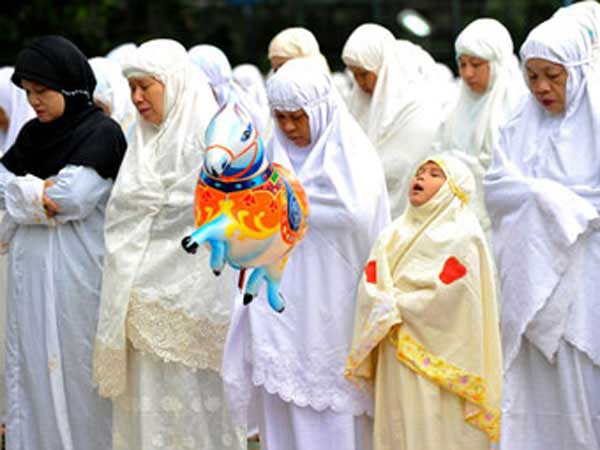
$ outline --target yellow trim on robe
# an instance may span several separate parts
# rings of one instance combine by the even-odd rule
[[[465,420],[470,424],[486,433],[491,442],[499,442],[501,416],[500,411],[486,404],[487,395],[485,382],[480,376],[461,369],[430,353],[413,339],[410,335],[403,331],[401,326],[395,326],[387,337],[396,349],[396,355],[398,359],[417,374],[423,376],[446,390],[459,396],[467,401],[465,409]]]

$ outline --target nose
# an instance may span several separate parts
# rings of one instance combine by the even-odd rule
[[[39,106],[40,102],[39,98],[35,93],[31,92],[27,95],[27,99],[30,105],[35,108],[37,106]]]
[[[206,171],[213,177],[219,177],[224,173],[231,161],[231,158],[228,153],[218,148],[213,148],[208,151],[205,158],[205,163],[204,163]]]
[[[131,96],[132,102],[136,105],[142,102],[143,102],[143,97],[141,91],[142,90],[137,87],[131,90]]]
[[[463,68],[463,72],[464,78],[469,79],[473,77],[474,75],[474,69],[469,65],[468,65]]]
[[[534,83],[533,84],[532,89],[535,93],[542,94],[546,93],[550,91],[550,86],[548,82],[544,80],[540,80]]]
[[[295,127],[293,121],[287,119],[282,121],[282,130],[287,133],[293,132],[295,129]]]

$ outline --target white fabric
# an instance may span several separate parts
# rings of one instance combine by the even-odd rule
[[[130,42],[119,45],[107,53],[106,58],[115,62],[121,66],[123,66],[130,56],[134,54],[137,48],[136,44]]]
[[[208,395],[223,399],[222,383],[209,383],[203,377],[208,373],[218,377],[227,327],[234,284],[231,270],[224,272],[219,281],[210,271],[207,250],[191,256],[181,249],[181,239],[194,229],[194,189],[203,159],[205,129],[218,108],[209,86],[191,63],[184,48],[172,40],[154,40],[141,45],[124,66],[124,74],[145,72],[165,85],[164,120],[157,127],[138,117],[135,138],[126,154],[107,209],[106,242],[107,251],[102,290],[102,301],[96,342],[94,376],[101,394],[115,398],[115,423],[114,446],[121,445],[119,436],[129,436],[125,446],[129,450],[144,450],[155,428],[184,437],[194,431],[194,441],[199,442],[209,434],[212,439],[225,433],[237,434],[222,410],[204,411],[207,416],[198,418],[191,414],[183,415],[179,409],[163,405],[164,399],[186,390],[189,400]],[[174,372],[179,373],[180,383],[164,384],[159,390],[155,386]],[[232,440],[231,449],[241,449],[238,440]],[[117,430],[128,430],[125,435]]]
[[[5,112],[9,119],[9,126],[6,133],[0,132],[0,155],[6,152],[13,144],[17,137],[20,130],[24,124],[36,115],[28,102],[25,92],[21,89],[17,88],[10,80],[13,72],[13,68],[5,67],[0,70],[0,106]]]
[[[567,16],[576,21],[583,28],[592,35],[593,46],[592,50],[592,54],[594,61],[593,66],[597,71],[600,67],[600,4],[593,0],[583,1],[574,3],[566,7],[561,8],[555,13],[555,17],[563,16]]]
[[[55,219],[47,217],[43,204],[42,199],[44,188],[44,180],[29,174],[20,178],[18,184],[8,185],[6,189],[8,196],[6,200],[6,209],[9,213],[11,218],[17,223],[25,225],[38,225],[42,224],[50,226],[56,225]]]
[[[55,226],[26,224],[35,222],[36,209],[22,203],[28,195],[19,194],[21,188],[29,191],[30,181],[24,177],[16,177],[0,165],[0,196],[6,197],[7,215],[16,214],[14,219],[22,221],[10,243],[8,285],[6,378],[8,404],[7,419],[7,450],[36,449],[63,450],[91,449],[110,450],[111,418],[111,404],[97,395],[91,380],[93,342],[99,304],[102,258],[104,250],[103,233],[104,209],[113,182],[102,178],[90,167],[65,166],[55,178],[55,185],[47,189],[46,194],[61,206],[61,213],[56,216]]]
[[[513,43],[508,31],[499,21],[485,18],[476,20],[468,25],[458,36],[455,43],[456,59],[463,55],[474,56],[489,61],[490,75],[486,91],[482,94],[476,94],[461,80],[460,91],[457,101],[442,127],[439,145],[442,151],[453,151],[455,155],[468,164],[475,176],[477,184],[477,196],[473,199],[472,206],[485,232],[492,227],[485,208],[483,193],[483,177],[491,162],[492,151],[499,139],[500,128],[509,120],[516,107],[526,94],[521,75],[515,80],[513,68]]]
[[[279,57],[287,59],[313,57],[317,59],[325,71],[329,74],[329,67],[325,57],[320,53],[320,47],[316,38],[312,32],[307,29],[300,27],[292,27],[283,30],[276,35],[270,42],[268,50],[268,58]]]
[[[111,112],[111,117],[120,124],[123,131],[128,140],[131,140],[133,131],[135,126],[135,109],[130,96],[130,90],[127,81],[122,73],[121,66],[117,63],[106,58],[98,57],[88,60],[94,72],[97,83],[93,97],[109,107]]]
[[[400,58],[404,61],[410,61],[409,67],[416,72],[415,76],[418,77],[427,84],[429,89],[435,91],[435,97],[438,103],[440,103],[443,111],[447,111],[452,106],[452,102],[455,101],[457,92],[456,86],[452,77],[448,81],[448,73],[439,67],[438,64],[428,52],[420,46],[407,40],[397,39],[397,45]]]
[[[333,82],[343,101],[347,104],[351,97],[352,91],[355,87],[353,77],[350,71],[347,69],[342,72],[336,72],[332,73],[332,78]]]
[[[292,252],[283,275],[280,292],[286,300],[286,310],[279,315],[270,310],[263,293],[248,306],[236,305],[225,351],[224,374],[228,396],[237,420],[243,422],[254,386],[262,386],[266,391],[300,407],[309,407],[317,411],[332,410],[338,413],[360,415],[372,410],[372,398],[356,389],[344,379],[344,367],[351,340],[356,291],[358,280],[372,244],[380,231],[390,222],[382,168],[375,152],[364,134],[344,108],[339,107],[333,97],[331,80],[314,60],[296,59],[286,63],[268,82],[268,95],[272,109],[289,111],[302,109],[308,114],[312,141],[308,147],[298,148],[276,128],[271,150],[273,160],[294,171],[302,183],[309,199],[309,228],[303,240]]]
[[[350,35],[343,49],[342,58],[347,66],[356,66],[377,73],[377,82],[372,96],[357,88],[353,89],[352,96],[349,103],[349,109],[368,136],[381,158],[385,172],[393,218],[400,215],[407,203],[407,185],[416,165],[428,155],[442,118],[441,104],[436,97],[436,90],[431,88],[419,74],[417,67],[403,55],[392,33],[379,25],[366,24],[360,26]]]
[[[265,79],[257,66],[250,64],[242,64],[235,67],[232,72],[233,78],[252,99],[262,108],[264,108],[269,112],[269,106],[266,91]]]
[[[329,411],[318,412],[309,407],[299,407],[292,403],[288,403],[260,388],[258,395],[258,401],[261,413],[259,420],[260,426],[260,450],[325,450],[333,448],[348,450],[368,450],[372,448],[372,420],[365,416],[356,417]]]
[[[502,421],[501,450],[594,450],[600,448],[600,372],[600,367],[592,362],[586,355],[561,339],[554,363],[549,363],[535,345],[524,339],[520,352],[505,376],[505,391]]]
[[[269,112],[253,98],[244,91],[238,83],[234,80],[231,67],[226,55],[219,48],[209,45],[199,45],[190,49],[188,53],[191,60],[206,76],[213,91],[216,97],[219,108],[228,103],[237,101],[250,115],[254,124],[265,141],[268,134],[269,124]]]
[[[136,449],[145,450],[164,449],[201,450],[205,449],[232,450],[246,449],[246,439],[242,430],[233,427],[221,392],[223,387],[220,375],[211,370],[201,370],[194,371],[184,365],[172,362],[166,362],[154,355],[133,351],[131,355],[128,375],[127,394],[115,399],[114,418],[114,438],[112,450],[129,450]]]
[[[600,259],[591,256],[597,252],[595,230],[599,219],[600,197],[600,180],[596,168],[600,162],[600,105],[592,88],[596,81],[588,76],[591,51],[591,37],[572,20],[552,19],[533,29],[520,51],[524,65],[530,57],[542,58],[564,65],[568,74],[566,90],[566,110],[560,115],[551,115],[530,95],[517,114],[503,129],[491,168],[484,180],[487,208],[492,220],[494,244],[503,295],[502,325],[505,368],[509,368],[518,351],[522,335],[535,316],[546,304],[561,301],[559,293],[566,269],[580,263],[579,272],[589,270],[592,274],[600,264]],[[572,330],[570,342],[585,353],[596,363],[600,365],[600,335],[594,325],[600,318],[600,307],[587,300],[598,291],[592,284],[565,281],[569,294],[566,298],[568,314],[567,328]],[[552,321],[545,322],[545,333],[554,335],[550,342],[529,338],[551,359],[562,333],[558,316]],[[589,259],[580,259],[575,252],[575,244],[589,230],[591,241],[585,244]]]

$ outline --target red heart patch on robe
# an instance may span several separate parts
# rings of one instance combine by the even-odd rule
[[[450,284],[466,275],[467,271],[466,267],[460,263],[460,261],[455,257],[451,257],[446,260],[443,269],[439,275],[441,281],[446,284]]]
[[[377,282],[377,278],[376,261],[372,260],[367,263],[367,264],[365,268],[366,281],[369,283],[375,284]]]

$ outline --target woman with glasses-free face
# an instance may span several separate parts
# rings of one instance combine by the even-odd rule
[[[294,111],[275,111],[275,118],[279,127],[286,137],[298,147],[307,147],[311,142],[311,135],[310,130],[309,117],[303,109],[301,109]]]
[[[39,121],[45,123],[51,122],[59,118],[64,114],[65,108],[65,101],[63,95],[59,92],[36,82],[23,79],[21,84],[26,93],[28,101],[34,110]]]
[[[459,56],[459,72],[460,76],[473,93],[480,95],[484,94],[488,88],[490,77],[490,65],[488,61],[482,58],[465,54]]]
[[[132,77],[128,78],[129,85],[131,90],[131,99],[138,112],[144,120],[155,125],[160,125],[164,118],[164,85],[152,76],[145,76],[143,77]]]
[[[538,102],[549,112],[555,116],[564,112],[566,103],[566,92],[567,72],[564,66],[539,58],[530,58],[526,63],[528,87]]]

